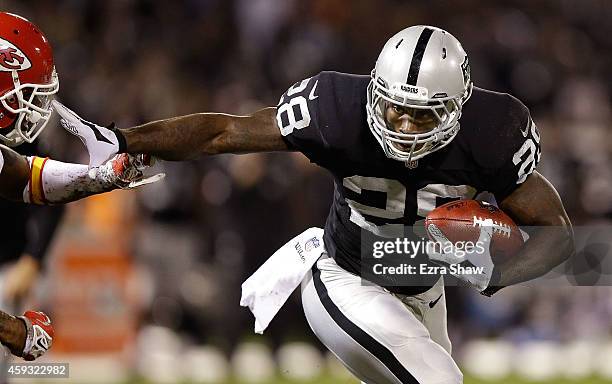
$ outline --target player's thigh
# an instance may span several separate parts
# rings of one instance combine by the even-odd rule
[[[440,278],[436,284],[429,290],[421,294],[413,296],[395,295],[412,310],[419,314],[419,319],[425,326],[429,332],[431,339],[440,345],[450,354],[452,350],[451,342],[447,330],[447,318],[446,303],[444,285],[444,279]]]
[[[438,344],[431,340],[428,330],[400,300],[378,286],[361,284],[361,279],[339,268],[332,259],[325,259],[318,262],[302,284],[302,300],[308,322],[319,339],[362,381],[372,384],[401,383],[462,383],[462,375],[449,354]]]

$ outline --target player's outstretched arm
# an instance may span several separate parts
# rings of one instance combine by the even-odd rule
[[[506,263],[499,266],[498,281],[491,283],[496,286],[508,286],[540,277],[570,257],[574,252],[573,229],[559,196],[553,185],[535,170],[522,185],[500,203],[500,208],[510,216],[519,225],[540,227],[531,236],[517,256],[509,259]],[[493,287],[484,293],[492,293],[497,289]]]
[[[92,195],[110,191],[119,188],[127,188],[149,182],[150,179],[142,179],[142,171],[147,165],[148,160],[142,156],[118,155],[98,168],[90,170],[87,165],[60,162],[46,158],[23,156],[7,147],[0,145],[0,197],[10,200],[36,204],[61,204],[71,202]]]
[[[276,107],[268,107],[246,116],[240,116],[217,113],[198,113],[151,122],[131,128],[121,129],[100,126],[82,119],[75,113],[55,100],[54,107],[61,117],[61,123],[63,127],[80,138],[86,144],[90,157],[90,167],[95,167],[119,152],[138,153],[146,153],[165,160],[186,160],[195,158],[200,155],[208,155],[224,153],[245,153],[289,150],[276,124]]]

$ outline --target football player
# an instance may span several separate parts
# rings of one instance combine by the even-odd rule
[[[10,148],[26,142],[32,143],[46,126],[52,113],[51,98],[59,90],[59,82],[53,62],[52,49],[47,39],[37,27],[26,19],[10,13],[0,12],[0,198],[35,204],[57,204],[70,202],[87,196],[120,188],[129,188],[151,182],[142,178],[142,171],[149,163],[149,156],[118,155],[92,171],[87,165],[64,163],[46,158],[22,156]],[[40,356],[52,345],[53,330],[49,318],[42,312],[27,311],[19,319],[0,311],[0,342],[9,348],[13,354],[32,360]]]
[[[182,160],[204,155],[274,151],[299,151],[334,175],[335,193],[323,235],[325,252],[302,283],[302,299],[306,317],[315,334],[362,382],[373,383],[462,383],[462,375],[451,356],[451,345],[447,335],[445,299],[442,278],[436,276],[411,286],[382,286],[361,283],[361,234],[386,236],[425,217],[433,208],[452,199],[471,199],[484,190],[493,194],[500,207],[520,225],[557,227],[561,230],[535,232],[511,261],[488,269],[481,279],[466,280],[487,296],[504,287],[541,276],[573,253],[571,223],[553,186],[535,170],[540,158],[540,136],[527,107],[511,95],[473,87],[468,58],[459,41],[448,32],[431,26],[412,26],[391,37],[382,50],[370,76],[325,71],[292,85],[274,107],[265,108],[245,117],[205,112],[152,122],[128,129],[107,129],[82,122],[60,104],[56,108],[64,120],[64,127],[79,135],[88,148],[92,167],[121,152],[146,153],[168,160]]]
[[[86,165],[65,163],[35,156],[25,157],[10,149],[25,142],[32,143],[46,126],[52,114],[51,99],[59,89],[59,80],[55,70],[52,49],[47,39],[37,27],[26,19],[10,13],[0,12],[0,197],[12,200],[38,204],[56,204],[70,202],[97,193],[105,192],[121,187],[133,187],[142,175],[141,171],[148,163],[148,158],[144,156],[129,156],[124,154],[116,156],[92,171]]]

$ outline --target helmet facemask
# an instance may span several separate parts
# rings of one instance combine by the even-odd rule
[[[21,84],[19,78],[17,70],[12,72],[12,77],[14,88],[0,96],[0,103],[2,107],[0,112],[11,114],[16,116],[13,126],[11,131],[5,134],[0,134],[0,141],[9,146],[18,146],[24,142],[31,143],[35,140],[42,131],[48,122],[52,114],[51,102],[54,94],[58,92],[59,88],[59,79],[54,69],[51,76],[51,81],[47,84]]]
[[[472,88],[471,83],[463,94],[450,96],[444,95],[435,95],[431,98],[428,97],[428,90],[421,87],[411,86],[401,83],[390,85],[373,71],[371,80],[367,90],[367,110],[368,124],[372,132],[388,157],[396,160],[410,162],[421,158],[449,144],[459,131],[459,119],[461,115],[462,106],[470,96]],[[426,132],[418,133],[404,133],[398,132],[390,125],[385,117],[386,108],[391,104],[412,109],[430,111],[437,121],[436,125]]]

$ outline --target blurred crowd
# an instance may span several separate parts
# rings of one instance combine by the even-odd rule
[[[60,99],[87,119],[104,125],[114,120],[121,128],[160,118],[196,112],[213,111],[241,114],[274,104],[289,86],[324,69],[366,74],[371,71],[381,47],[391,35],[409,25],[432,24],[448,30],[461,41],[470,58],[473,80],[477,86],[515,95],[529,107],[542,135],[543,157],[539,170],[556,186],[575,225],[607,223],[612,219],[611,114],[612,74],[612,7],[607,0],[408,1],[392,0],[190,0],[175,1],[131,0],[94,1],[60,0],[56,1],[2,0],[1,8],[26,16],[44,30],[55,49],[56,65],[61,80]],[[241,282],[284,242],[307,227],[323,225],[331,199],[331,179],[297,153],[207,157],[192,162],[159,164],[168,177],[164,182],[137,192],[138,215],[132,245],[135,262],[149,272],[154,286],[144,322],[174,329],[200,343],[214,344],[228,352],[253,329],[249,311],[238,307]],[[504,290],[491,301],[463,288],[448,288],[449,330],[456,347],[473,337],[500,337],[511,341],[597,339],[612,337],[612,291],[609,287],[529,290],[521,287]],[[294,296],[267,332],[273,346],[287,340],[314,341],[303,317],[298,296]],[[62,156],[86,160],[80,141],[64,138]]]

